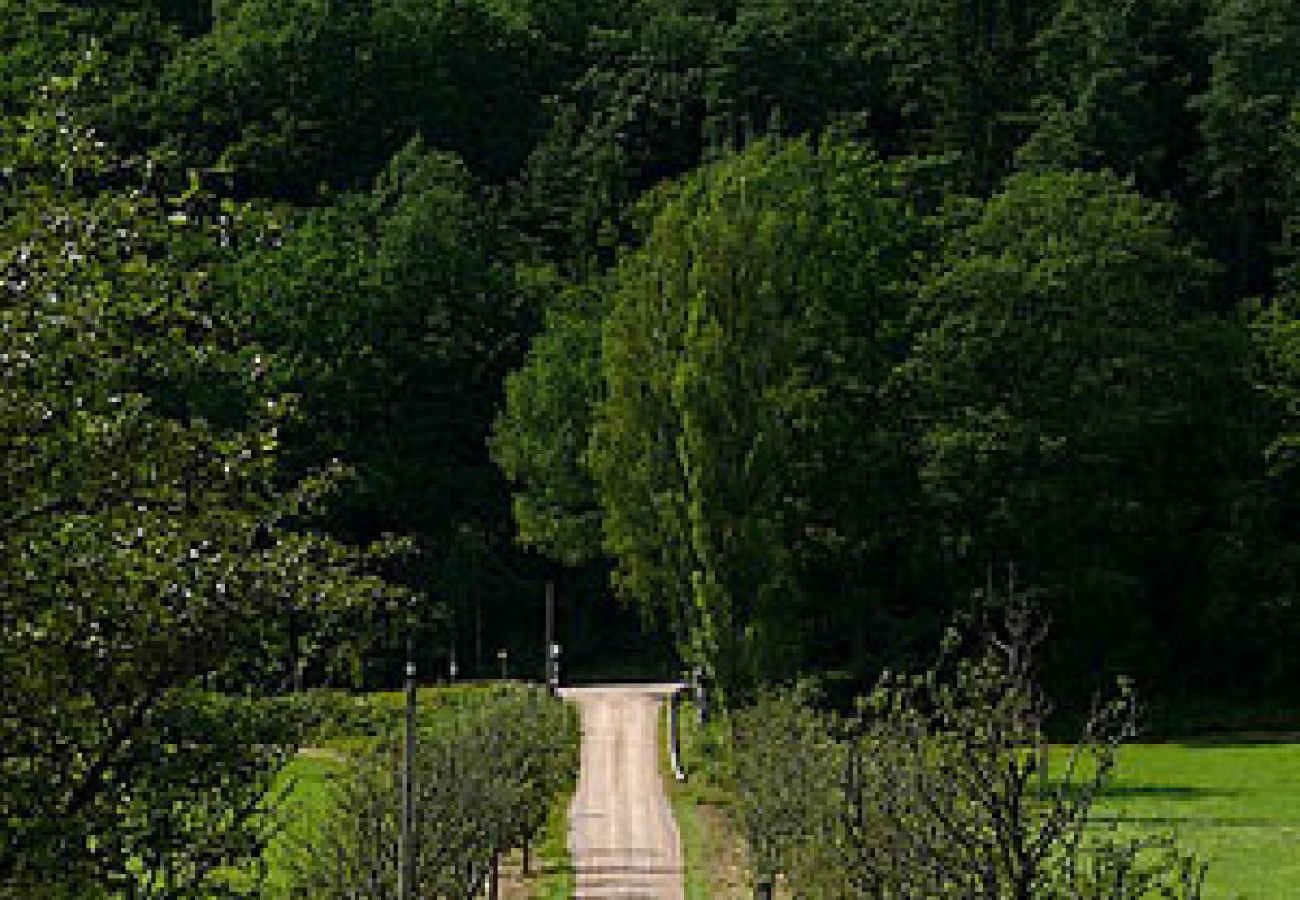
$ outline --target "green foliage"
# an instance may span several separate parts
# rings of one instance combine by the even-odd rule
[[[464,664],[474,643],[537,647],[527,603],[550,578],[585,605],[560,615],[570,660],[607,651],[612,607],[587,602],[614,562],[620,593],[657,619],[732,703],[763,680],[826,670],[826,693],[917,651],[988,563],[1014,556],[1037,571],[1058,625],[1046,677],[1077,686],[1122,666],[1186,694],[1294,686],[1300,534],[1296,336],[1300,19],[1289,0],[728,0],[440,0],[0,1],[1,168],[0,548],[5,716],[4,806],[35,879],[66,854],[74,895],[96,880],[198,879],[198,853],[245,855],[244,836],[199,841],[199,816],[109,798],[109,784],[148,783],[177,810],[207,802],[172,790],[173,757],[136,758],[167,727],[157,709],[234,747],[237,713],[194,713],[211,689],[259,696],[290,679],[296,655],[306,677],[388,679],[404,625],[449,621]],[[266,738],[243,770],[193,755],[233,805],[258,796],[286,743]],[[335,538],[362,545],[390,531],[410,535],[419,557],[371,554],[362,563],[434,597],[406,610]],[[32,90],[91,53],[96,77],[78,81],[75,118]],[[209,195],[287,199],[272,217]],[[419,632],[416,651],[443,664],[442,632]]]
[[[1300,87],[1300,11],[1287,0],[1220,0],[1212,5],[1204,26],[1210,54],[1211,76],[1207,90],[1195,99],[1205,146],[1202,179],[1223,225],[1218,234],[1229,248],[1238,287],[1244,292],[1266,289],[1274,261],[1272,257],[1282,236],[1283,202],[1292,168],[1284,138]]]
[[[956,189],[984,194],[992,190],[1006,172],[1011,155],[1026,134],[1026,112],[1033,98],[1032,42],[1052,16],[1056,2],[1028,4],[1003,0],[892,0],[884,6],[884,22],[879,27],[891,85],[891,106],[901,118],[908,152],[959,153],[962,161],[956,172]]]
[[[895,117],[888,105],[885,25],[877,4],[865,2],[831,2],[827,0],[793,0],[749,2],[741,1],[720,32],[709,73],[708,96],[711,118],[744,139],[743,128],[762,129],[773,124],[785,135],[814,134],[843,117],[865,116],[874,136],[888,143],[887,131]]]
[[[1189,493],[1180,471],[1218,464],[1183,447],[1186,435],[1197,433],[1197,409],[1218,391],[1235,392],[1227,378],[1193,395],[1194,372],[1205,360],[1240,351],[1225,338],[1231,326],[1203,315],[1211,269],[1174,230],[1171,210],[1143,199],[1109,175],[1072,173],[1014,177],[973,222],[950,236],[942,258],[924,284],[911,314],[917,337],[894,386],[916,411],[915,465],[947,558],[974,578],[987,561],[1027,557],[1039,567],[1042,584],[1082,605],[1066,613],[1073,624],[1142,589],[1138,572],[1147,551],[1163,552],[1186,537],[1165,516],[1173,503],[1203,510],[1215,500]]]
[[[631,213],[639,195],[663,179],[683,175],[703,158],[706,78],[719,24],[706,14],[669,5],[646,10],[633,27],[593,28],[588,68],[566,85],[564,92],[548,101],[549,127],[526,161],[513,197],[518,227],[533,240],[542,256],[582,277],[613,262],[617,247],[632,235]]]
[[[702,171],[657,199],[645,245],[624,260],[613,277],[602,352],[604,383],[588,455],[604,507],[606,547],[620,564],[616,576],[620,591],[667,618],[694,658],[724,690],[797,666],[799,638],[806,626],[800,570],[821,545],[842,539],[828,467],[852,454],[869,471],[879,463],[861,451],[870,444],[875,391],[888,369],[901,318],[902,284],[913,270],[922,223],[905,188],[907,170],[886,165],[851,143],[761,144]]]
[[[261,195],[311,199],[321,184],[352,190],[367,182],[392,153],[417,135],[439,148],[464,154],[479,173],[500,179],[518,168],[531,132],[539,127],[539,98],[548,55],[534,31],[488,4],[462,0],[430,3],[401,0],[287,0],[242,0],[223,4],[213,31],[184,47],[168,65],[159,95],[157,132],[193,159],[234,169],[241,184]]]
[[[1147,196],[1184,193],[1185,171],[1199,143],[1196,120],[1187,103],[1203,79],[1203,60],[1185,51],[1196,44],[1194,34],[1200,23],[1200,3],[1190,0],[1066,0],[1034,42],[1039,92],[1035,102],[1034,131],[1017,152],[1018,162],[1028,167],[1107,169],[1133,178]]]
[[[557,287],[554,303],[545,311],[543,331],[534,339],[526,363],[507,378],[505,405],[497,419],[492,440],[493,457],[514,485],[513,506],[520,541],[572,566],[599,555],[601,547],[601,519],[594,481],[585,463],[591,420],[600,390],[600,339],[602,299],[597,291],[578,287]]]
[[[415,771],[418,896],[475,897],[496,856],[538,838],[558,795],[571,789],[577,774],[579,734],[576,711],[537,688],[505,687],[477,695],[477,702],[420,723]],[[396,893],[400,820],[400,755],[393,740],[371,757],[354,762],[336,784],[333,815],[317,832],[302,836],[293,858],[295,895],[318,897],[390,896]]]
[[[798,896],[817,896],[818,873],[838,864],[833,848],[840,835],[840,811],[844,805],[843,774],[847,758],[844,747],[834,739],[832,717],[815,708],[815,696],[806,685],[791,691],[764,691],[753,704],[738,711],[729,721],[735,752],[729,776],[735,796],[734,815],[749,852],[749,866],[759,879],[786,872],[792,879],[792,887]]]
[[[138,132],[153,104],[151,92],[164,63],[180,42],[180,34],[149,0],[109,4],[86,4],[57,0],[5,0],[0,3],[0,108],[7,116],[21,112],[36,89],[47,82],[52,73],[68,71],[89,52],[97,54],[96,79],[81,84],[83,115],[104,129],[119,143]]]
[[[1286,424],[1268,451],[1277,469],[1288,472],[1294,469],[1300,449],[1300,312],[1295,298],[1286,296],[1259,310],[1255,320],[1256,341],[1262,358],[1262,371],[1265,387],[1282,410]]]
[[[228,302],[249,318],[261,342],[274,352],[266,376],[273,384],[304,395],[309,426],[295,435],[294,450],[308,462],[341,455],[359,470],[362,514],[386,527],[429,530],[429,495],[454,496],[456,481],[486,476],[474,470],[503,373],[517,357],[524,314],[483,204],[470,177],[455,156],[428,151],[417,140],[396,156],[368,194],[348,195],[302,218],[275,244],[244,255],[227,288]]]
[[[365,542],[388,532],[413,535],[423,554],[391,577],[445,599],[462,600],[480,567],[462,558],[466,530],[491,536],[508,509],[501,476],[490,462],[485,445],[506,372],[520,359],[531,313],[509,264],[493,214],[477,185],[456,156],[426,149],[417,139],[396,155],[368,192],[340,196],[332,204],[294,218],[274,243],[244,253],[222,286],[223,303],[248,320],[259,343],[272,352],[263,362],[266,384],[303,396],[301,420],[285,430],[284,470],[293,475],[333,458],[345,459],[357,475],[324,511],[334,534]],[[420,609],[420,622],[437,619],[437,610]]]
[[[263,831],[261,797],[298,733],[293,717],[266,717],[255,704],[208,705],[195,691],[203,685],[256,698],[285,684],[285,652],[295,631],[300,641],[292,653],[313,654],[328,665],[323,637],[364,617],[378,598],[398,596],[377,579],[356,574],[360,556],[295,526],[337,480],[337,473],[319,472],[288,484],[277,483],[278,432],[293,416],[288,398],[256,393],[233,425],[216,418],[199,386],[244,378],[238,324],[215,309],[209,284],[223,244],[257,235],[256,219],[239,211],[216,222],[204,219],[201,198],[170,201],[151,163],[114,157],[78,113],[78,77],[44,88],[26,116],[6,121],[0,151],[0,268],[5,273],[0,308],[0,663],[1,818],[7,823],[0,878],[21,892],[41,883],[82,897],[105,889],[141,896],[202,894],[215,865],[254,854]]]

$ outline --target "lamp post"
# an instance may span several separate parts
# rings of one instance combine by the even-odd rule
[[[500,664],[501,678],[503,681],[508,680],[508,653],[506,649],[503,648],[498,650],[497,655]]]
[[[415,802],[416,706],[417,701],[416,682],[416,665],[413,652],[414,612],[413,598],[407,609],[406,636],[404,745],[402,763],[401,798],[399,900],[414,900],[416,879],[415,824],[416,817]]]
[[[415,676],[416,670],[414,662],[408,658],[406,665],[406,702],[402,784],[401,829],[400,833],[401,849],[399,892],[400,900],[415,900],[415,858],[414,757],[416,749],[415,726],[416,704]]]
[[[554,676],[552,670],[553,663],[554,633],[554,613],[555,601],[554,582],[547,582],[544,609],[543,679],[549,690],[554,694]]]

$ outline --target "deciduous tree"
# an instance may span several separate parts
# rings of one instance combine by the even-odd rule
[[[377,598],[395,596],[380,580],[357,575],[355,555],[297,525],[337,478],[323,471],[287,484],[278,477],[279,431],[291,419],[291,400],[256,389],[256,357],[242,352],[240,323],[217,310],[209,284],[223,244],[257,234],[255,218],[233,207],[209,221],[199,196],[170,202],[159,170],[115,156],[79,115],[76,78],[52,84],[22,119],[5,119],[0,147],[0,671],[0,814],[7,836],[0,850],[0,892],[29,896],[93,897],[115,891],[138,896],[208,896],[219,889],[217,870],[254,859],[264,836],[266,791],[297,737],[293,717],[257,701],[288,686],[295,656],[322,655],[324,636],[347,644],[346,625],[359,625]]]

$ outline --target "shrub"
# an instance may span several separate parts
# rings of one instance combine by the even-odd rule
[[[1051,707],[1033,679],[1033,654],[1046,630],[1014,588],[1004,600],[990,597],[988,608],[1002,617],[996,628],[986,622],[967,638],[950,629],[937,663],[921,675],[885,675],[852,717],[838,718],[814,710],[806,690],[767,695],[734,717],[735,816],[750,846],[758,880],[782,873],[800,897],[1001,898],[1132,898],[1156,896],[1189,900],[1199,897],[1205,869],[1166,835],[1126,833],[1098,824],[1095,802],[1115,771],[1119,747],[1137,733],[1137,705],[1131,685],[1123,681],[1095,703],[1073,748],[1052,753],[1044,730]]]
[[[576,712],[536,687],[504,686],[480,693],[475,702],[455,703],[436,717],[421,722],[417,740],[414,835],[417,877],[415,895],[454,898],[475,896],[501,853],[535,841],[557,796],[570,787],[577,775],[579,734]],[[387,738],[376,752],[356,761],[334,785],[333,814],[318,833],[301,838],[292,853],[294,894],[319,898],[374,898],[397,895],[401,817],[401,756],[398,742]]]

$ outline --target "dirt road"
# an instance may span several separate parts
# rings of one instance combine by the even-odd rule
[[[577,878],[576,897],[585,900],[640,898],[647,900],[683,900],[681,853],[678,830],[666,797],[660,775],[658,717],[661,704],[674,685],[629,685],[566,689],[562,695],[579,705],[583,731],[579,783],[570,814],[570,842]]]

